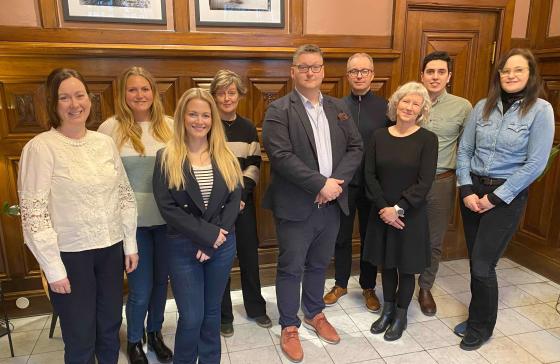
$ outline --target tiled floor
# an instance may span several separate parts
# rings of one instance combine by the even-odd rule
[[[367,312],[363,307],[361,291],[355,277],[351,278],[349,294],[341,299],[338,304],[325,310],[328,319],[336,327],[342,338],[338,345],[330,345],[319,340],[315,334],[302,327],[300,333],[307,363],[366,363],[371,364],[392,363],[505,363],[560,363],[560,317],[555,308],[560,290],[560,286],[533,272],[506,259],[502,259],[499,265],[500,309],[494,337],[478,351],[466,352],[458,348],[459,338],[452,333],[451,328],[466,317],[468,303],[470,299],[468,265],[467,260],[459,260],[442,263],[433,292],[438,305],[438,314],[434,317],[426,317],[420,311],[417,301],[413,299],[408,316],[408,328],[400,340],[390,343],[383,340],[382,335],[372,335],[368,329],[378,315]],[[268,330],[258,327],[245,316],[240,291],[232,292],[235,315],[235,335],[222,341],[222,363],[256,363],[260,364],[289,363],[283,356],[279,347],[280,327],[276,325]],[[7,337],[0,338],[0,364],[46,363],[50,364],[63,363],[63,345],[59,328],[55,333],[55,338],[48,339],[49,316],[40,316],[13,320],[14,329],[13,340],[17,357],[10,359]],[[177,315],[175,301],[169,300],[167,304],[165,325],[163,331],[166,341],[173,346]],[[268,314],[277,323],[278,314],[274,287],[265,287],[262,292],[267,301]],[[122,348],[119,363],[127,363],[124,351],[126,340],[126,326],[124,321],[121,333]],[[151,363],[158,363],[151,351],[148,355]],[[325,288],[330,288],[334,281],[328,280]],[[382,295],[379,283],[378,295]]]

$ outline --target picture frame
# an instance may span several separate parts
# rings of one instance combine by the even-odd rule
[[[165,0],[61,0],[63,12],[63,17],[65,21],[111,22],[120,23],[162,24],[167,24],[166,13]]]
[[[196,22],[196,26],[229,27],[244,27],[267,28],[284,28],[284,14],[285,0],[194,0],[195,4]]]

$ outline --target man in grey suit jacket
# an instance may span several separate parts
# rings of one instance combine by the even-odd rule
[[[335,345],[340,339],[336,331],[326,319],[322,311],[325,305],[322,297],[326,270],[333,253],[339,225],[340,210],[348,216],[347,186],[360,163],[363,149],[360,135],[345,105],[341,100],[320,93],[320,89],[324,76],[323,59],[321,49],[314,45],[303,45],[296,50],[291,69],[291,76],[296,90],[272,103],[267,110],[263,127],[263,141],[270,160],[271,170],[271,182],[264,197],[263,206],[272,210],[275,218],[279,252],[276,284],[277,302],[280,315],[279,322],[282,328],[281,347],[285,355],[292,361],[297,362],[303,360],[303,353],[297,332],[301,322],[297,315],[300,301],[300,284],[302,288],[302,308],[304,315],[304,326],[316,332],[320,338]]]

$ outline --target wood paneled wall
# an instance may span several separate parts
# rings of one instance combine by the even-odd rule
[[[404,39],[408,11],[437,10],[473,12],[477,9],[495,13],[497,21],[498,56],[509,47],[514,0],[481,0],[475,5],[463,0],[394,0],[393,37],[365,36],[308,35],[303,32],[304,0],[287,0],[286,27],[276,31],[248,29],[235,30],[207,29],[190,29],[188,0],[173,0],[174,31],[95,29],[95,23],[85,24],[80,28],[70,28],[60,24],[56,0],[39,0],[42,27],[37,28],[0,26],[0,201],[17,202],[17,163],[22,148],[28,140],[46,128],[43,81],[53,68],[62,66],[76,68],[85,75],[93,95],[93,129],[114,111],[116,78],[123,69],[131,65],[141,65],[150,70],[157,79],[160,94],[167,113],[171,114],[180,95],[190,87],[207,87],[214,73],[220,68],[229,68],[239,73],[248,87],[248,95],[240,102],[239,113],[253,120],[259,130],[268,103],[289,92],[293,86],[289,74],[292,51],[301,43],[317,43],[325,52],[325,79],[322,92],[338,97],[349,94],[349,87],[345,77],[347,57],[356,52],[368,52],[374,59],[376,76],[372,87],[379,96],[388,97],[405,78],[403,54],[413,54],[419,59],[424,55],[424,43]],[[32,299],[30,308],[17,314],[28,314],[49,308],[42,292],[38,265],[23,243],[19,218],[1,217],[0,277],[10,302],[23,295]],[[517,235],[519,241],[527,242],[537,240],[547,244],[553,236],[555,247],[560,246],[560,232],[557,224],[551,224],[549,218],[558,220],[560,200],[558,189],[560,167],[556,166],[535,191],[531,191],[531,201],[522,231],[529,233]],[[277,253],[274,226],[271,213],[260,208],[260,200],[268,181],[269,165],[265,154],[260,183],[257,188],[258,230],[261,243],[260,258],[263,283],[272,283]],[[449,245],[444,249],[444,257],[451,258],[464,256],[459,215],[457,211],[450,221]],[[554,67],[558,54],[544,49],[539,56],[543,67],[550,70],[546,74],[548,87],[559,102],[560,80]],[[355,260],[359,250],[356,239]]]

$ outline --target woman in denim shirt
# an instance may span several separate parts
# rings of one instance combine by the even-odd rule
[[[472,299],[470,303],[468,320],[455,328],[455,332],[463,338],[459,346],[465,350],[476,350],[492,336],[497,317],[498,299],[498,287],[495,267],[517,227],[527,201],[528,187],[543,171],[547,162],[554,135],[554,117],[551,104],[539,97],[542,87],[533,54],[528,49],[512,49],[502,58],[493,74],[488,98],[480,101],[471,113],[461,139],[457,159],[457,176],[463,202],[461,210],[470,262]]]

